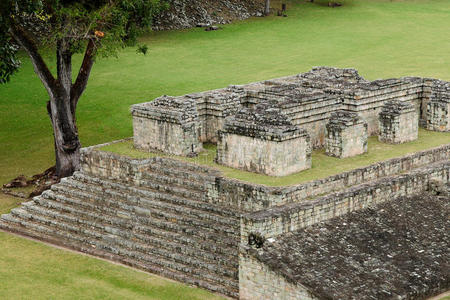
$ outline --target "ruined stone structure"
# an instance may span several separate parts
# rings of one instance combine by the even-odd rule
[[[380,132],[378,137],[380,141],[387,143],[395,144],[409,142],[418,139],[419,121],[416,109],[408,102],[388,101],[382,108],[382,110],[379,115]]]
[[[367,125],[357,114],[344,111],[339,111],[332,114],[329,121],[326,126],[326,137],[325,150],[327,155],[342,158],[354,156],[367,152],[367,137],[368,139]]]
[[[234,116],[227,119],[223,131],[219,131],[219,138],[217,154],[217,162],[231,167],[268,175],[277,176],[283,176],[298,172],[307,169],[311,168],[311,147],[309,135],[305,131],[294,125],[289,121],[285,115],[281,114],[280,109],[268,103],[261,103],[252,108],[244,108]]]
[[[112,260],[235,298],[246,299],[421,299],[449,289],[450,275],[448,271],[450,236],[448,232],[450,199],[450,144],[384,161],[332,176],[289,186],[273,187],[227,178],[218,169],[186,162],[176,157],[153,156],[147,159],[134,159],[105,151],[99,145],[82,149],[82,169],[0,219],[0,228]],[[340,127],[341,132],[356,126],[367,129],[368,134],[379,134],[379,115],[388,101],[394,100],[411,105],[423,125],[434,124],[435,117],[425,110],[435,99],[448,100],[443,81],[417,78],[407,78],[368,82],[351,69],[314,68],[311,72],[280,79],[177,97],[162,97],[152,103],[139,104],[132,107],[135,133],[134,142],[138,148],[192,156],[201,149],[204,142],[218,142],[217,162],[274,176],[310,166],[311,147],[325,146],[327,124]],[[353,137],[359,149],[364,149],[364,135],[355,131],[348,136],[341,136],[341,153],[348,151],[342,145]]]
[[[450,131],[450,82],[433,81],[431,96],[429,101],[427,101],[427,127],[429,130],[442,131]]]
[[[163,96],[152,102],[132,107],[134,130],[134,140],[136,148],[146,150],[157,150],[171,154],[188,156],[198,152],[202,147],[199,141],[198,130],[198,124],[199,116],[193,99],[188,97],[179,98]]]
[[[199,116],[191,118],[197,127],[200,142],[217,142],[220,130],[224,129],[225,119],[234,115],[243,108],[251,108],[260,103],[272,102],[272,106],[277,106],[281,114],[285,115],[292,124],[306,130],[310,136],[313,148],[325,146],[326,126],[332,113],[341,110],[355,113],[368,124],[368,135],[379,135],[379,116],[385,103],[392,100],[411,104],[415,109],[422,124],[434,124],[436,118],[427,108],[431,100],[444,102],[450,100],[449,83],[438,80],[414,77],[407,77],[395,79],[368,81],[361,77],[355,69],[339,69],[324,67],[318,67],[307,73],[239,86],[231,86],[227,88],[171,98],[175,102],[185,99],[192,99],[191,103]],[[134,116],[140,110],[148,111],[151,104],[145,103],[134,105],[132,111]],[[135,131],[139,131],[142,124],[134,124]],[[433,130],[433,126],[429,125],[428,129]],[[180,144],[188,144],[181,140]]]

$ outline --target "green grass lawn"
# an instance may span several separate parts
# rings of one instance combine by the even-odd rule
[[[0,299],[156,299],[224,299],[201,289],[191,287],[156,276],[141,272],[94,258],[58,249],[39,243],[0,232],[0,243],[1,247],[0,258]]]
[[[299,172],[291,175],[280,177],[276,177],[252,173],[223,166],[214,162],[217,147],[214,145],[205,145],[205,150],[200,153],[198,157],[190,158],[178,156],[174,156],[158,153],[150,153],[135,149],[132,140],[116,143],[102,147],[99,150],[115,153],[133,158],[142,159],[157,156],[155,155],[163,156],[212,167],[220,170],[227,177],[233,178],[250,182],[272,186],[281,186],[297,184],[312,180],[323,178],[368,165],[381,161],[428,149],[450,143],[450,133],[433,132],[420,129],[419,134],[419,139],[409,143],[394,145],[379,142],[376,136],[370,137],[368,141],[368,152],[362,155],[341,159],[328,156],[325,154],[323,149],[313,151],[312,156],[312,165],[311,169]]]
[[[223,87],[229,84],[240,84],[303,72],[317,65],[357,68],[364,77],[371,79],[415,75],[432,77],[450,80],[450,41],[448,34],[450,27],[450,0],[343,0],[344,6],[337,8],[297,0],[290,2],[287,18],[272,17],[252,19],[225,26],[223,30],[208,32],[198,29],[152,33],[142,39],[150,46],[147,56],[137,55],[134,48],[125,49],[117,58],[99,59],[94,67],[91,80],[78,108],[78,126],[82,144],[88,146],[131,136],[132,130],[129,108],[131,104],[148,101],[163,94],[177,95]],[[78,269],[94,266],[97,261],[70,254],[0,233],[0,299],[19,298],[19,291],[26,298],[31,298],[40,291],[43,295],[58,292],[57,297],[78,298],[79,294],[87,298],[104,298],[106,291],[113,298],[134,298],[134,291],[147,291],[148,298],[181,299],[190,297],[189,293],[164,295],[156,293],[159,285],[152,286],[151,281],[132,279],[146,275],[104,263],[104,272],[87,277]],[[53,163],[53,146],[51,128],[44,105],[48,98],[28,59],[23,58],[23,67],[10,84],[0,86],[0,184],[20,174],[30,175],[41,172]],[[0,210],[5,213],[19,202],[15,198],[0,196]],[[110,278],[122,272],[129,278],[118,284]],[[199,299],[209,298],[202,290],[196,290]],[[55,60],[49,57],[51,68],[55,71]],[[86,283],[87,289],[77,282],[76,278]],[[47,263],[40,265],[38,257]],[[75,57],[75,62],[80,63],[80,57]],[[77,273],[73,281],[68,278]],[[119,295],[125,290],[131,293]],[[47,276],[53,272],[56,276]]]

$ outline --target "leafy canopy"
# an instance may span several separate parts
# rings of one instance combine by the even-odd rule
[[[62,40],[70,44],[71,54],[82,52],[87,41],[95,41],[96,51],[104,56],[115,55],[118,49],[127,45],[134,44],[138,35],[150,28],[153,17],[168,6],[166,0],[84,0],[80,1],[62,0],[0,0],[0,83],[9,82],[11,75],[20,67],[20,62],[16,56],[18,48],[11,34],[11,29],[16,29],[26,33],[29,39],[39,46],[47,45],[51,46]]]

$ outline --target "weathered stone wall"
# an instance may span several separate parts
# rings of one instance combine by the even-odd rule
[[[219,139],[216,159],[218,163],[231,167],[248,171],[274,176],[283,176],[298,172],[307,169],[311,168],[311,148],[309,135],[305,131],[293,125],[285,115],[281,113],[279,108],[270,103],[261,103],[252,108],[243,108],[233,116],[226,119],[225,125],[223,130],[219,132]]]
[[[149,103],[138,104],[132,106],[131,110],[133,117],[134,143],[136,148],[147,150],[156,150],[171,154],[188,156],[193,155],[201,151],[202,147],[199,137],[199,133],[201,125],[197,110],[196,104],[194,99],[187,97],[180,97],[182,98],[162,96]]]
[[[427,128],[428,130],[445,132],[450,130],[450,100],[449,102],[436,99],[433,99],[427,103]]]
[[[162,13],[154,19],[152,26],[153,30],[168,30],[189,28],[197,26],[199,24],[225,24],[235,20],[241,20],[246,19],[252,16],[262,16],[264,11],[264,0],[169,0],[170,8]]]
[[[217,143],[218,139],[218,132],[223,129],[226,118],[235,114],[241,107],[241,103],[246,96],[244,91],[240,87],[231,86],[227,88],[210,91],[188,95],[189,98],[195,99],[198,112],[201,122],[199,138],[201,142]]]
[[[386,102],[394,100],[397,101],[411,103],[417,111],[417,115],[420,115],[421,111],[421,99],[423,87],[423,82],[421,78],[407,78],[387,80],[382,80],[371,82],[371,86],[369,90],[356,91],[354,97],[346,97],[343,104],[343,108],[357,113],[361,117],[368,123],[368,127],[369,135],[377,135],[379,132],[378,116],[381,111],[382,107]]]
[[[355,112],[367,122],[369,135],[375,135],[379,133],[378,122],[378,116],[385,101],[395,100],[412,103],[419,114],[423,90],[423,79],[414,77],[395,79],[368,81],[361,77],[355,69],[340,69],[325,67],[316,67],[309,72],[292,76],[270,80],[266,82],[266,88],[260,88],[259,97],[268,98],[267,94],[272,94],[271,98],[278,98],[281,102],[292,103],[298,102],[294,110],[288,108],[286,112],[296,125],[300,125],[310,133],[314,147],[323,146],[326,121],[334,111],[343,110]],[[317,98],[309,105],[308,98]],[[306,108],[303,114],[303,107]]]
[[[86,173],[107,178],[115,178],[139,184],[141,174],[153,162],[162,161],[166,164],[172,164],[181,169],[191,170],[190,176],[194,179],[204,182],[207,193],[199,200],[239,210],[243,212],[252,212],[287,204],[299,202],[325,194],[340,191],[353,186],[385,177],[407,172],[413,169],[429,165],[443,160],[447,160],[450,156],[450,144],[440,147],[384,161],[365,167],[353,170],[328,177],[296,185],[284,187],[272,187],[244,182],[234,179],[223,177],[219,171],[204,166],[192,164],[168,158],[157,157],[143,160],[135,160],[114,154],[96,150],[98,146],[87,148],[82,153],[82,170]]]
[[[248,237],[250,233],[256,233],[266,238],[274,237],[278,235],[296,230],[352,211],[361,209],[375,203],[379,203],[399,197],[404,196],[416,195],[426,191],[430,182],[434,180],[438,180],[447,183],[449,182],[450,166],[449,160],[420,168],[412,171],[406,174],[387,177],[348,189],[342,192],[334,193],[309,201],[305,201],[289,204],[279,207],[274,207],[254,213],[245,214],[241,219],[241,241],[248,244]]]
[[[433,80],[431,86],[431,94],[426,106],[427,120],[426,127],[428,130],[441,131],[450,131],[450,83],[436,80]]]
[[[391,101],[387,101],[383,107],[379,115],[379,122],[380,132],[378,138],[381,142],[396,144],[408,142],[418,139],[419,122],[418,113],[414,106],[407,102]]]
[[[307,131],[310,137],[313,148],[323,147],[325,143],[326,131],[326,124],[332,113],[341,110],[357,113],[368,124],[368,135],[375,135],[379,133],[379,115],[385,103],[393,100],[412,104],[422,125],[427,123],[428,115],[438,116],[442,110],[437,105],[438,111],[434,109],[430,110],[431,114],[427,114],[427,106],[432,99],[449,99],[449,93],[448,82],[433,79],[413,77],[368,81],[361,77],[355,69],[341,69],[326,67],[316,67],[309,72],[296,75],[238,86],[233,86],[223,89],[176,97],[181,100],[188,98],[194,100],[199,122],[195,122],[200,142],[217,142],[219,130],[223,130],[225,118],[233,115],[243,108],[251,108],[261,103],[273,102],[293,124]],[[437,117],[430,117],[430,129],[443,127]],[[162,133],[165,127],[159,123],[152,125],[161,126]]]
[[[272,176],[284,176],[311,168],[311,147],[308,136],[300,136],[296,138],[279,142],[227,133],[222,133],[218,145],[217,159],[218,163],[234,168],[267,175]]]
[[[286,187],[271,187],[243,182],[229,178],[221,177],[216,178],[215,185],[211,187],[209,201],[238,208],[245,212],[252,212],[286,204],[298,202],[311,198],[330,193],[343,190],[349,187],[361,184],[384,177],[407,172],[413,169],[431,164],[439,161],[446,160],[450,157],[450,145],[446,145],[440,147],[411,154],[400,158],[396,158],[380,162],[366,167],[360,168],[328,177],[304,183]]]
[[[179,124],[135,116],[133,118],[133,123],[136,148],[144,150],[152,150],[161,151],[168,154],[188,156],[199,152],[202,148],[202,146],[198,139],[195,123],[188,127],[184,127]]]
[[[342,158],[359,155],[367,152],[367,141],[368,137],[367,124],[355,113],[343,111],[337,111],[331,115],[330,119],[326,126],[327,136],[326,138],[325,149],[327,155]]]
[[[450,99],[450,83],[445,81],[435,79],[427,78],[423,78],[424,83],[422,96],[421,117],[421,121],[424,127],[428,129],[428,123],[432,124],[437,121],[429,119],[429,115],[428,106],[429,102],[433,99],[435,100],[440,99]],[[430,130],[433,130],[433,126],[431,126]]]
[[[281,276],[270,269],[267,265],[263,264],[256,259],[249,253],[243,249],[240,254],[239,265],[239,298],[243,300],[251,300],[255,299],[262,300],[309,300],[318,299],[311,294],[306,288],[300,285],[291,283]],[[251,249],[248,249],[250,253]]]

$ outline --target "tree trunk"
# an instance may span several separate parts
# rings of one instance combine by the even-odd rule
[[[265,14],[266,16],[270,14],[270,0],[266,0],[265,3]]]
[[[76,126],[74,122],[70,108],[70,98],[66,97],[56,97],[48,102],[47,108],[53,129],[54,142],[56,166],[56,175],[60,178],[70,176],[74,172],[80,168],[80,149],[81,147]]]
[[[57,41],[57,47],[56,51],[57,59],[57,70],[58,80],[54,89],[55,91],[54,96],[50,98],[50,102],[48,106],[48,110],[53,128],[54,141],[56,164],[56,175],[61,178],[72,175],[74,171],[78,170],[80,166],[80,149],[81,147],[75,122],[75,113],[72,108],[71,100],[72,78],[72,61],[71,44],[66,40],[62,39]]]
[[[95,40],[89,39],[82,64],[75,82],[76,83],[72,83],[72,47],[70,39],[63,38],[58,40],[56,45],[57,67],[57,78],[54,77],[39,53],[38,48],[31,35],[20,27],[12,27],[8,30],[17,43],[23,47],[30,57],[36,73],[41,80],[49,95],[50,100],[47,103],[47,110],[53,127],[54,143],[56,163],[56,175],[60,178],[70,176],[75,171],[80,168],[80,151],[81,145],[79,140],[75,114],[78,101],[85,89],[95,60],[96,52]]]

